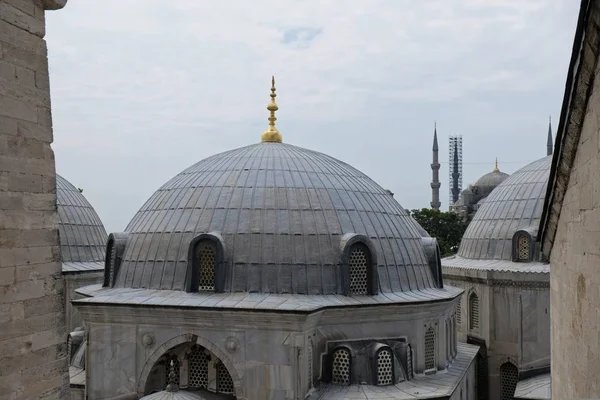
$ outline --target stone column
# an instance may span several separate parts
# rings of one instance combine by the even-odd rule
[[[67,0],[0,0],[0,399],[68,399],[68,368],[66,358],[66,338],[64,300],[64,284],[62,280],[56,210],[56,187],[54,157],[51,147],[52,135],[49,83],[44,14],[45,10],[62,8]]]

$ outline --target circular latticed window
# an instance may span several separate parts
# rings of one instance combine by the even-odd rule
[[[514,364],[510,363],[504,363],[500,368],[501,392],[501,400],[513,400],[518,380],[518,369]]]
[[[351,376],[350,368],[351,360],[350,352],[346,349],[338,349],[333,353],[332,370],[332,383],[340,385],[349,385]]]
[[[207,355],[200,349],[196,349],[191,352],[188,359],[189,372],[188,373],[188,383],[189,387],[194,388],[207,388],[209,380],[208,373],[208,362]]]
[[[523,261],[528,261],[530,256],[529,239],[526,235],[520,235],[518,238],[517,242],[518,256],[518,260]]]
[[[197,264],[199,268],[199,275],[198,290],[215,290],[215,278],[216,256],[216,247],[212,242],[204,241],[199,244],[196,250]]]
[[[234,386],[233,381],[227,369],[223,363],[219,361],[216,364],[216,371],[217,377],[216,382],[217,388],[217,392],[222,393],[230,394],[234,393]]]
[[[350,253],[349,265],[350,285],[350,294],[368,294],[368,270],[369,258],[368,251],[361,246],[355,246]]]
[[[433,328],[429,327],[426,332],[425,337],[425,369],[430,369],[435,368],[435,334]]]
[[[176,355],[171,357],[167,357],[165,365],[165,389],[169,381],[171,359],[173,361],[173,365],[175,376],[174,383],[178,385],[180,385],[180,368],[181,364],[179,359]]]
[[[391,352],[388,348],[380,351],[377,355],[377,385],[383,386],[384,385],[389,385],[393,383],[393,367],[392,365],[393,361],[393,357]]]

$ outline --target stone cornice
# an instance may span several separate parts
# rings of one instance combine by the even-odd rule
[[[549,288],[550,286],[549,278],[548,274],[541,275],[546,279],[534,280],[516,280],[506,279],[486,278],[458,275],[444,274],[444,278],[450,281],[454,280],[463,282],[483,284],[492,287],[512,287],[532,289],[541,288]]]
[[[56,10],[64,8],[67,3],[67,0],[43,0],[44,11],[45,10]]]

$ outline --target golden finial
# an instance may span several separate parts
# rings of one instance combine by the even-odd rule
[[[275,82],[274,75],[272,78],[271,95],[270,93],[271,100],[267,107],[267,110],[270,111],[269,124],[268,128],[263,132],[261,138],[262,142],[273,142],[282,143],[282,135],[278,130],[275,125],[276,118],[274,113],[279,109],[275,101],[276,93]]]
[[[495,162],[495,166],[493,172],[500,172],[499,168],[498,167],[498,159],[496,158]]]

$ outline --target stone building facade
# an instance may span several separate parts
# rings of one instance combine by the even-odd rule
[[[598,60],[600,53],[600,0],[582,0],[581,6],[555,145],[555,151],[541,226],[540,240],[543,252],[549,257],[552,270],[551,279],[552,396],[557,399],[582,398],[600,398],[600,340],[598,334],[600,323],[600,276],[597,271],[600,264],[600,155],[600,64]]]
[[[55,170],[53,152],[50,145],[53,141],[47,54],[45,35],[45,11],[62,8],[67,0],[0,0],[0,207],[0,387],[0,399],[68,399],[68,377],[66,360],[64,286],[62,278],[57,223]]]
[[[517,398],[531,398],[532,379],[545,378],[541,388],[536,385],[538,399],[549,398],[550,337],[549,293],[550,267],[541,255],[536,241],[552,156],[547,156],[520,169],[493,189],[474,216],[462,239],[457,255],[442,259],[442,270],[445,283],[465,289],[457,304],[457,328],[459,341],[482,344],[486,349],[486,356],[482,358],[480,371],[486,371],[487,382],[481,381],[487,388],[478,399],[503,400]]]

